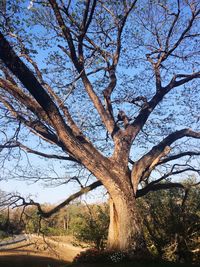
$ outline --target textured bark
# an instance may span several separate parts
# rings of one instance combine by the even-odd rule
[[[134,255],[140,254],[142,252],[147,251],[146,245],[143,233],[142,226],[142,222],[136,206],[136,201],[134,197],[127,197],[124,193],[124,196],[118,196],[110,198],[110,222],[108,238],[108,249],[115,250],[126,251],[130,252]]]

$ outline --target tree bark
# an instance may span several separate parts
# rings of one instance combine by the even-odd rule
[[[116,250],[123,251],[130,253],[134,256],[140,255],[147,251],[147,248],[143,233],[142,222],[140,215],[137,209],[136,203],[136,199],[131,195],[127,196],[125,192],[123,195],[118,194],[118,195],[110,197],[110,221],[108,237],[108,249],[112,250]]]

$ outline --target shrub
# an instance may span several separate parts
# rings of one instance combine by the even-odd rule
[[[127,253],[122,251],[118,251],[106,250],[100,251],[96,249],[89,249],[85,251],[84,251],[77,255],[74,259],[74,263],[115,263],[129,261],[130,259]]]

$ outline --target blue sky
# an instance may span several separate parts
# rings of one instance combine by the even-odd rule
[[[2,191],[11,192],[16,192],[20,193],[23,197],[27,197],[31,196],[31,200],[32,199],[41,203],[45,203],[56,204],[63,201],[65,199],[73,193],[79,190],[77,186],[70,185],[64,185],[56,187],[46,187],[40,183],[39,182],[35,183],[28,183],[24,181],[9,180],[7,181],[0,181],[0,188]],[[100,202],[107,199],[104,189],[102,188],[93,191],[82,197],[81,199],[86,201],[90,203],[96,202]]]
[[[51,203],[56,203],[60,201],[69,195],[69,192],[67,192],[67,188],[63,186],[62,186],[55,188],[46,188],[39,183],[28,183],[24,181],[9,180],[7,181],[2,181],[0,182],[0,186],[1,190],[8,192],[18,192],[24,196],[28,196],[31,195],[32,199],[38,201],[42,203],[46,202]]]

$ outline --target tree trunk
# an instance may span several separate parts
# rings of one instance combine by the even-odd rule
[[[133,256],[140,255],[147,252],[146,242],[144,238],[142,226],[142,222],[138,211],[136,205],[136,201],[134,197],[129,197],[123,196],[118,195],[110,198],[110,221],[108,237],[108,249],[115,250],[125,251],[131,253]]]

